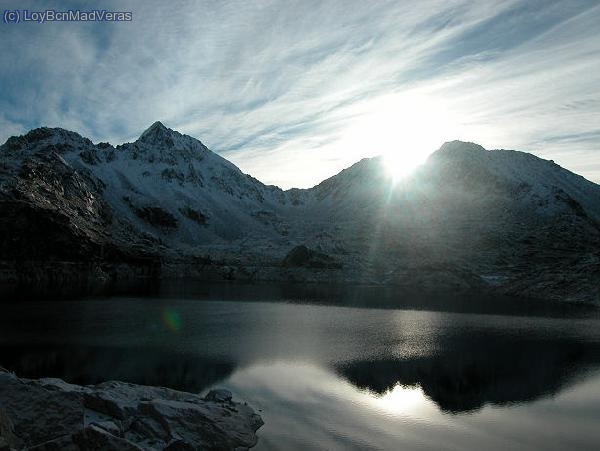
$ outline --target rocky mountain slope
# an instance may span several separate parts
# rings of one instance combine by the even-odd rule
[[[67,130],[42,128],[11,138],[0,149],[0,279],[12,287],[60,285],[81,286],[124,279],[187,277],[207,279],[326,281],[393,284],[407,290],[446,291],[481,290],[497,293],[563,300],[600,302],[600,187],[550,162],[526,153],[507,150],[488,151],[473,143],[453,142],[444,144],[413,175],[397,182],[389,177],[381,158],[365,159],[311,189],[284,190],[262,184],[204,146],[200,141],[172,130],[157,122],[144,132],[137,141],[114,147],[107,143],[95,143]]]

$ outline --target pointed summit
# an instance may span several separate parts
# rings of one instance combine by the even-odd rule
[[[169,146],[173,146],[174,142],[173,137],[176,132],[170,129],[163,125],[160,121],[157,121],[142,133],[136,142],[141,142],[143,143],[156,145],[157,144],[161,144]]]
[[[170,130],[160,121],[155,121],[148,129],[148,130],[156,128],[164,130]]]

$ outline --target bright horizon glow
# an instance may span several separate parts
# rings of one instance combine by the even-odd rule
[[[424,163],[429,155],[440,147],[444,142],[456,139],[461,129],[460,124],[452,122],[451,118],[457,116],[450,113],[447,107],[441,100],[422,91],[412,91],[383,96],[361,105],[355,119],[346,129],[340,144],[348,157],[357,159],[367,151],[373,156],[382,155],[386,169],[395,182],[409,175],[420,165]]]
[[[404,153],[400,152],[389,152],[382,155],[384,164],[386,171],[391,177],[393,182],[395,183],[411,175],[419,166],[423,164],[424,160],[420,158],[421,155],[410,154],[409,152]]]

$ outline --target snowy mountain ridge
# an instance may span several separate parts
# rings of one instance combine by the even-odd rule
[[[157,122],[150,127],[134,142],[114,147],[105,143],[95,145],[89,140],[67,130],[40,128],[16,139],[10,138],[4,146],[3,162],[7,154],[16,157],[7,159],[8,163],[14,170],[19,161],[26,161],[41,154],[54,153],[75,170],[87,174],[103,186],[102,195],[116,215],[145,233],[156,234],[156,228],[162,228],[162,234],[168,239],[175,235],[180,244],[223,240],[239,237],[245,227],[256,222],[251,216],[257,212],[270,209],[286,200],[282,190],[266,186],[241,172],[236,166],[209,150],[198,140],[171,130]],[[155,221],[140,218],[140,212],[147,208],[160,209],[165,213]],[[169,233],[169,229],[177,229],[175,234]]]
[[[207,276],[243,279],[337,281],[391,284],[414,288],[497,289],[507,293],[531,296],[546,292],[557,298],[596,300],[600,292],[600,187],[550,162],[526,153],[507,150],[486,150],[478,144],[455,141],[446,143],[410,176],[394,183],[380,158],[364,159],[310,189],[282,190],[254,179],[192,137],[178,133],[156,121],[135,142],[114,146],[107,143],[96,144],[76,133],[61,129],[40,128],[18,137],[11,137],[0,148],[0,207],[4,214],[1,223],[4,261],[118,261],[141,257],[157,260],[161,275]],[[183,262],[196,257],[212,263],[199,269]]]

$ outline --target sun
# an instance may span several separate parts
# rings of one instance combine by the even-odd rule
[[[392,179],[395,182],[402,180],[414,172],[417,167],[424,163],[426,156],[423,152],[410,151],[409,149],[399,149],[385,152],[382,156],[384,167],[387,173]]]
[[[455,116],[447,109],[443,100],[420,92],[404,92],[395,94],[383,95],[378,98],[367,101],[353,112],[352,119],[344,131],[339,147],[354,158],[382,155],[385,169],[393,181],[397,182],[410,175],[417,167],[425,162],[427,157],[458,131],[455,121]]]

